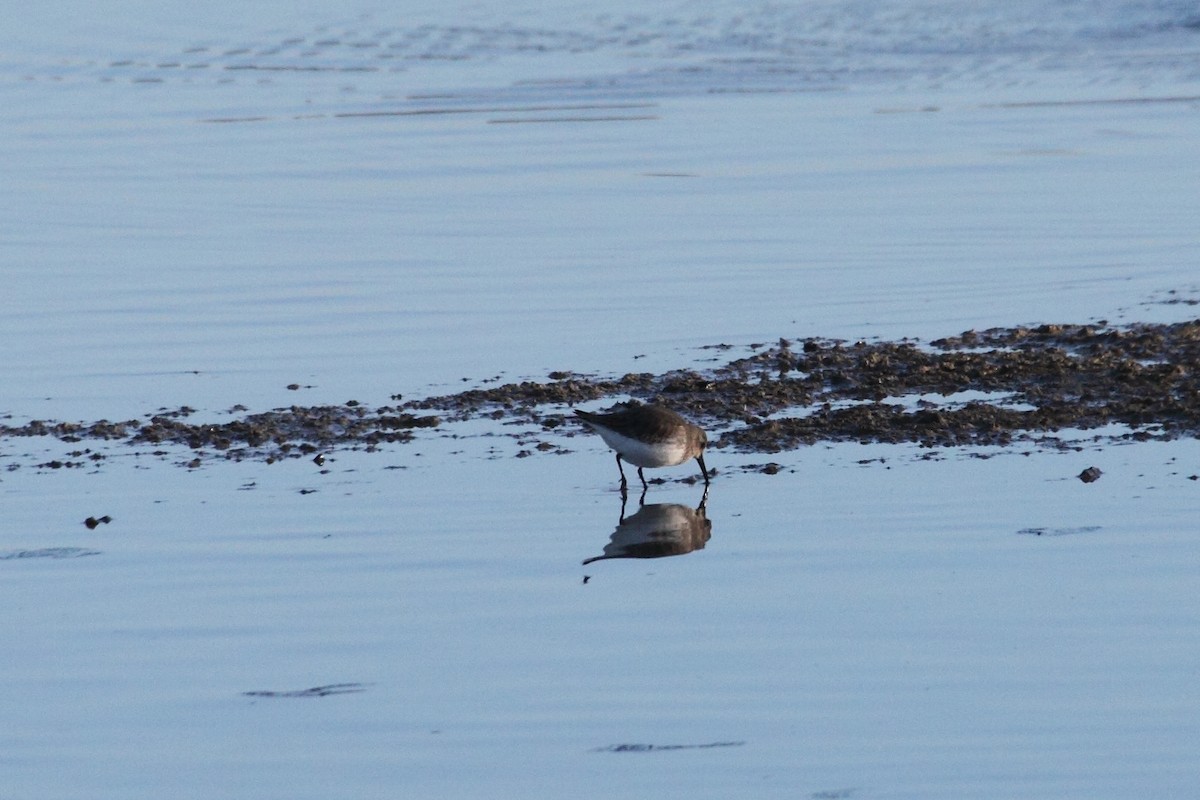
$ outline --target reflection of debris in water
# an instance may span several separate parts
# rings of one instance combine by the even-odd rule
[[[98,555],[100,551],[77,547],[52,547],[46,548],[0,552],[0,560],[13,560],[35,558],[45,558],[58,559],[73,558]]]
[[[1020,535],[1028,535],[1052,537],[1053,536],[1063,536],[1090,533],[1101,530],[1102,526],[1080,526],[1082,527],[1064,528],[1026,528],[1016,531]]]
[[[699,749],[709,749],[733,747],[739,747],[745,745],[745,741],[721,741],[716,742],[697,744],[660,745],[648,744],[619,744],[595,748],[590,752],[633,753],[639,753]]]
[[[321,697],[339,694],[358,693],[366,690],[366,684],[356,683],[341,683],[319,686],[301,690],[280,691],[264,690],[256,690],[243,692],[243,696],[258,697],[285,698],[298,698]]]

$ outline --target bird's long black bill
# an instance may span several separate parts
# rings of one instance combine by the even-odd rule
[[[696,459],[701,469],[705,484],[707,487],[709,484],[709,475],[704,462],[702,455],[696,457]]]

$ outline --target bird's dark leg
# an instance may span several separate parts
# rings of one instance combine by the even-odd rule
[[[709,476],[702,455],[696,457],[696,459],[699,465],[703,475],[704,481],[706,488],[709,484]]]
[[[616,456],[616,460],[621,478],[621,490],[623,494],[627,491],[627,482],[621,465],[622,460],[619,452]]]
[[[643,495],[648,488],[648,485],[644,477],[642,467],[639,466],[637,472],[643,486]]]

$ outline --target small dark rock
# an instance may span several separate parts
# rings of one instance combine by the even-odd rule
[[[83,521],[85,525],[89,530],[93,530],[101,524],[109,524],[113,519],[108,515],[103,516],[98,518],[90,516]]]
[[[1084,483],[1091,483],[1096,481],[1103,475],[1101,470],[1093,466],[1083,470],[1077,477]]]

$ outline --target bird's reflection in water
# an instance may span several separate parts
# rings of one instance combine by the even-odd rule
[[[584,565],[601,560],[623,558],[656,558],[686,554],[704,547],[711,536],[711,523],[706,516],[707,489],[696,508],[678,504],[662,504],[640,505],[635,514],[625,516],[625,501],[623,497],[620,521],[602,555],[583,560]]]

